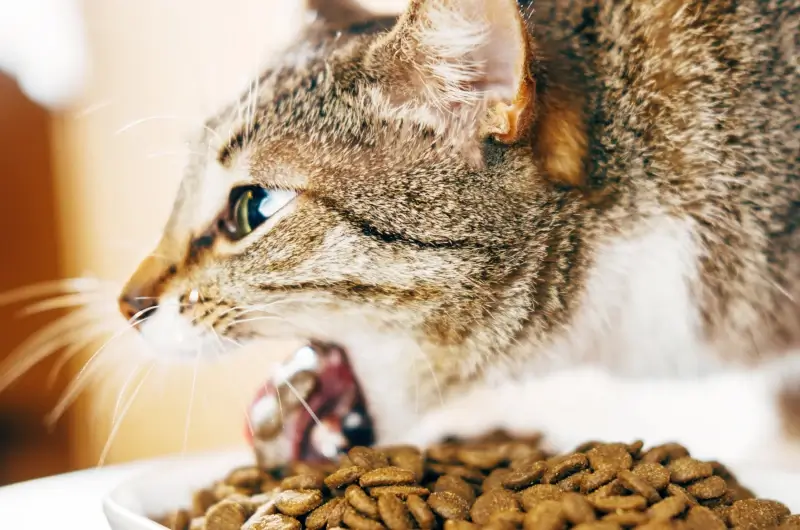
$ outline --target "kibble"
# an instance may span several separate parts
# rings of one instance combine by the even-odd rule
[[[350,485],[345,492],[345,498],[352,507],[365,516],[375,519],[379,518],[378,506],[377,502],[368,495],[363,489],[356,485]]]
[[[586,443],[571,453],[555,456],[542,451],[538,438],[518,439],[495,433],[477,440],[448,441],[424,451],[408,446],[378,448],[354,447],[336,463],[293,463],[280,469],[262,470],[252,466],[235,469],[222,480],[194,493],[191,506],[159,519],[170,530],[566,530],[657,530],[661,529],[722,530],[726,528],[800,530],[800,518],[778,501],[756,499],[721,463],[695,460],[683,446],[668,443],[645,450],[643,443]]]

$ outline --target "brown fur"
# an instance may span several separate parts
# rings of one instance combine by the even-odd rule
[[[439,379],[456,385],[501,364],[528,360],[556,335],[568,332],[585,295],[586,280],[600,246],[640,233],[651,218],[666,215],[691,221],[701,255],[699,280],[691,287],[703,317],[702,335],[731,363],[778,355],[797,345],[800,247],[800,148],[798,51],[800,0],[618,0],[603,2],[535,2],[536,12],[525,11],[527,68],[535,97],[519,99],[519,85],[485,91],[480,64],[494,49],[478,50],[423,46],[424,39],[444,38],[430,11],[478,1],[416,0],[394,28],[384,21],[338,34],[320,22],[262,77],[252,120],[259,128],[238,150],[246,154],[251,181],[267,187],[288,187],[301,191],[290,214],[246,241],[230,243],[216,233],[216,212],[193,225],[199,196],[208,185],[210,161],[197,158],[190,167],[159,253],[170,256],[179,273],[157,277],[177,293],[194,287],[215,304],[208,321],[214,324],[220,308],[285,300],[282,319],[336,318],[410,337],[431,355]],[[239,102],[208,123],[215,131],[243,130]],[[205,233],[213,236],[189,267],[183,265],[193,239]],[[218,331],[239,337],[227,314]],[[318,328],[306,322],[300,334],[329,333]],[[216,146],[212,134],[199,141]],[[436,77],[450,70],[454,78]]]

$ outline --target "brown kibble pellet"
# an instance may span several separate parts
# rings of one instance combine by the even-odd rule
[[[672,443],[669,443],[654,447],[641,456],[641,462],[647,462],[665,464],[680,458],[690,456],[688,450],[684,447],[678,444]]]
[[[560,481],[568,476],[583,470],[589,466],[589,461],[586,455],[580,453],[576,453],[553,461],[548,463],[548,469],[542,478],[542,482],[546,484],[551,484]]]
[[[538,504],[530,511],[525,516],[523,523],[524,530],[560,530],[566,528],[566,521],[560,501],[548,500]]]
[[[500,512],[496,512],[490,515],[488,524],[492,525],[493,524],[501,526],[510,526],[517,527],[522,525],[525,514],[520,511],[504,511]]]
[[[337,489],[350,484],[357,482],[362,475],[366,472],[365,468],[358,466],[349,466],[338,470],[327,476],[324,480],[325,485],[332,489]]]
[[[481,527],[473,523],[467,521],[461,520],[447,520],[444,524],[444,530],[480,530]]]
[[[369,470],[381,467],[389,466],[389,459],[381,452],[371,448],[360,446],[356,446],[349,450],[347,455],[352,464]]]
[[[581,485],[584,477],[590,474],[589,470],[583,470],[569,476],[556,483],[559,488],[566,492],[576,492],[580,491]]]
[[[656,489],[652,486],[643,478],[635,474],[629,470],[623,470],[618,473],[617,478],[622,486],[631,492],[646,498],[649,504],[653,504],[660,501],[661,497]]]
[[[246,466],[232,470],[224,480],[224,483],[239,488],[254,490],[259,489],[260,485],[264,478],[264,474],[262,470],[254,466]]]
[[[486,477],[481,486],[482,490],[486,491],[497,488],[504,488],[503,483],[507,477],[511,475],[512,471],[507,468],[498,468],[494,470]]]
[[[191,516],[196,517],[203,516],[209,508],[217,502],[217,500],[213,492],[209,489],[200,489],[193,494],[192,499],[192,503]]]
[[[427,488],[419,486],[407,485],[401,485],[397,486],[383,486],[370,488],[369,491],[370,496],[375,497],[382,495],[389,494],[398,496],[404,498],[414,495],[422,497],[426,497],[430,494],[430,490]]]
[[[634,467],[632,471],[635,475],[640,477],[646,481],[651,486],[658,491],[664,490],[670,484],[670,473],[668,469],[659,463],[641,463]]]
[[[521,508],[515,494],[503,489],[493,489],[478,497],[475,501],[470,510],[470,514],[472,521],[482,525],[487,523],[493,513],[508,511],[517,511]]]
[[[280,493],[274,502],[276,507],[282,514],[293,516],[299,516],[307,514],[322,504],[323,498],[322,493],[318,490],[287,490]]]
[[[280,514],[269,514],[261,517],[256,521],[248,523],[247,530],[300,530],[301,526],[300,521],[292,517]]]
[[[697,499],[702,500],[715,499],[725,494],[727,490],[727,484],[721,477],[715,476],[711,476],[698,482],[691,484],[686,487],[686,491]]]
[[[619,511],[605,515],[602,519],[603,522],[613,523],[625,527],[631,527],[644,524],[650,521],[650,517],[645,513],[637,511]]]
[[[540,450],[535,450],[524,455],[512,458],[509,464],[509,469],[515,471],[529,467],[537,462],[542,462],[546,461],[546,454]]]
[[[232,496],[244,495],[248,493],[248,489],[238,487],[222,482],[215,484],[213,490],[213,494],[217,502]]]
[[[586,456],[593,470],[598,470],[608,468],[618,470],[625,470],[630,469],[633,464],[633,459],[628,449],[628,445],[618,443],[616,444],[604,444],[593,448],[586,452]]]
[[[615,479],[607,484],[599,488],[587,496],[588,500],[592,501],[594,499],[607,497],[624,495],[626,491],[619,481]]]
[[[749,499],[735,502],[730,512],[730,521],[734,527],[751,528],[771,528],[776,526],[786,517],[790,515],[790,511],[786,506],[779,502],[770,500]]]
[[[356,485],[349,485],[345,492],[345,498],[349,504],[359,512],[359,513],[376,520],[379,518],[378,504],[360,487]]]
[[[337,527],[342,526],[345,511],[349,506],[347,502],[342,498],[340,503],[336,505],[334,509],[332,509],[328,516],[328,528]]]
[[[725,522],[717,515],[708,508],[701,506],[694,506],[689,510],[685,520],[687,525],[690,530],[724,530],[726,526]]]
[[[377,503],[380,517],[384,524],[391,530],[410,530],[413,526],[413,522],[410,513],[405,504],[396,495],[383,495],[378,498]]]
[[[556,501],[560,501],[563,497],[564,493],[561,489],[554,485],[538,484],[526,489],[521,492],[520,497],[521,502],[525,510],[529,512],[542,502],[551,500]]]
[[[393,466],[409,470],[413,473],[417,481],[421,481],[424,476],[424,460],[419,452],[406,450],[402,451],[398,451],[390,456],[390,461]]]
[[[697,505],[698,503],[695,497],[691,495],[683,488],[675,484],[669,484],[666,489],[667,496],[682,497],[688,505]]]
[[[515,471],[509,473],[502,479],[501,483],[503,487],[514,490],[520,490],[528,487],[540,481],[544,475],[548,468],[546,462],[542,461],[537,461]]]
[[[411,495],[406,499],[406,504],[412,516],[416,521],[419,527],[423,530],[430,530],[435,525],[435,517],[428,504],[419,496],[415,495]]]
[[[614,468],[605,468],[594,472],[586,474],[581,477],[580,491],[583,493],[591,493],[615,480],[617,472]]]
[[[188,530],[191,520],[190,514],[185,510],[179,510],[174,513],[169,515],[161,521],[161,524],[170,530]]]
[[[444,491],[431,493],[428,499],[428,504],[433,512],[446,519],[466,519],[469,515],[469,505],[465,499],[451,492]]]
[[[457,451],[457,456],[460,462],[468,466],[480,469],[486,470],[495,468],[501,464],[506,458],[506,453],[501,445],[488,445],[483,447],[464,448]]]
[[[685,498],[679,497],[669,497],[654,504],[647,510],[647,514],[652,518],[658,520],[668,520],[676,517],[683,512],[687,507],[687,502]]]
[[[586,523],[582,523],[573,527],[573,530],[622,530],[622,527],[618,524],[613,522],[607,521],[596,521],[598,522]]]
[[[790,510],[780,502],[758,499],[719,462],[705,462],[691,457],[683,445],[664,444],[645,451],[642,443],[586,443],[577,452],[555,455],[545,452],[534,439],[512,438],[498,431],[477,439],[461,441],[451,438],[425,452],[415,447],[351,448],[347,454],[328,462],[294,462],[272,469],[241,467],[193,495],[191,509],[179,510],[157,520],[169,530],[558,530],[722,530],[726,528],[800,530],[800,516],[790,516]]]
[[[563,514],[568,521],[573,524],[587,523],[595,521],[596,517],[592,505],[587,501],[585,496],[574,493],[566,493],[563,497],[561,502]]]
[[[689,457],[684,457],[671,461],[666,468],[670,471],[670,480],[675,483],[684,484],[692,482],[709,477],[713,476],[713,468],[711,464],[699,461]]]
[[[356,512],[357,511],[353,508],[349,506],[344,509],[343,521],[347,526],[353,530],[384,530],[386,527],[381,523],[363,516]]]
[[[627,510],[644,510],[647,506],[647,499],[638,495],[631,495],[629,496],[611,496],[595,498],[590,501],[598,510],[606,513]]]
[[[415,476],[413,472],[403,468],[392,466],[378,468],[367,472],[359,477],[359,482],[362,487],[391,486],[392,485],[407,485],[415,482]]]
[[[205,528],[208,530],[239,530],[249,516],[244,506],[236,502],[222,501],[209,508],[205,515]]]
[[[428,464],[428,470],[438,476],[444,475],[448,474],[458,476],[469,482],[477,484],[481,484],[486,477],[481,471],[464,466],[455,466],[439,464]]]
[[[310,530],[318,530],[329,524],[329,519],[334,512],[346,501],[341,498],[334,498],[317,508],[308,515],[305,521],[305,526]],[[343,513],[344,507],[342,507],[340,517]]]
[[[456,464],[460,462],[457,455],[459,448],[456,444],[438,444],[429,447],[426,453],[427,458],[435,462],[443,464]]]
[[[319,474],[303,474],[287,477],[280,482],[280,488],[285,490],[294,489],[292,490],[321,489],[325,486],[324,477]]]
[[[476,497],[474,487],[461,478],[453,475],[444,475],[438,478],[434,486],[434,491],[450,491],[462,497],[470,503],[474,502]]]

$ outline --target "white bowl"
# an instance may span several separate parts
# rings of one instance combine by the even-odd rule
[[[110,492],[103,500],[103,510],[112,530],[164,530],[164,527],[149,519],[149,517],[164,515],[179,508],[191,506],[192,492],[207,486],[223,477],[235,467],[254,464],[253,451],[244,449],[242,450],[197,454],[158,460],[148,469],[123,482]]]
[[[193,455],[165,461],[161,460],[146,471],[119,485],[103,501],[104,511],[112,530],[165,530],[160,526],[147,517],[162,515],[181,507],[190,506],[192,493],[196,490],[207,486],[224,476],[235,467],[252,464],[255,460],[249,450],[222,452]],[[766,471],[752,466],[729,466],[741,483],[754,491],[759,497],[781,501],[795,513],[800,513],[800,474],[771,470]]]

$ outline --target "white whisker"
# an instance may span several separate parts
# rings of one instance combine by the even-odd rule
[[[4,390],[32,367],[86,333],[87,327],[91,322],[92,314],[86,311],[76,311],[43,327],[39,332],[31,336],[14,350],[0,365],[0,391]]]
[[[29,316],[35,314],[54,310],[85,306],[92,302],[101,301],[109,295],[103,292],[96,293],[79,293],[57,296],[34,303],[30,304],[21,310],[18,314],[20,316]]]
[[[133,391],[126,404],[121,411],[118,419],[112,427],[105,445],[104,446],[99,459],[97,467],[102,467],[107,457],[114,440],[124,419],[134,402],[146,379],[153,369],[154,363],[151,363],[147,370]]]
[[[49,281],[23,286],[0,294],[0,306],[16,303],[34,298],[72,292],[85,292],[96,291],[110,284],[108,282],[93,278],[72,278]]]
[[[187,409],[187,415],[184,430],[182,453],[187,452],[190,428],[196,389],[198,370],[202,352],[202,347],[199,347],[196,354],[194,364],[192,376],[192,382],[190,390],[189,401]]]
[[[115,333],[105,342],[98,349],[86,362],[74,378],[67,387],[59,401],[48,416],[48,422],[55,422],[62,416],[65,411],[74,401],[86,385],[86,381],[89,375],[95,372],[94,365],[100,365],[96,361],[111,343],[118,339],[126,333],[135,328],[135,326],[147,320],[147,318],[138,321],[130,322],[129,325],[120,330]],[[132,320],[145,313],[156,308],[152,307],[141,311],[135,315]]]
[[[297,390],[291,383],[288,379],[284,378],[282,381],[292,392],[309,414],[317,425],[323,427],[322,423],[313,410],[308,404],[306,400],[301,396]]]
[[[443,394],[435,371],[429,357],[415,341],[414,343],[417,350],[422,358],[425,362],[432,377],[440,402],[443,406],[444,402]]]
[[[121,407],[123,399],[128,388],[140,373],[140,368],[136,365],[126,378],[123,384],[117,392],[117,396],[112,414],[112,425],[116,424]]]

